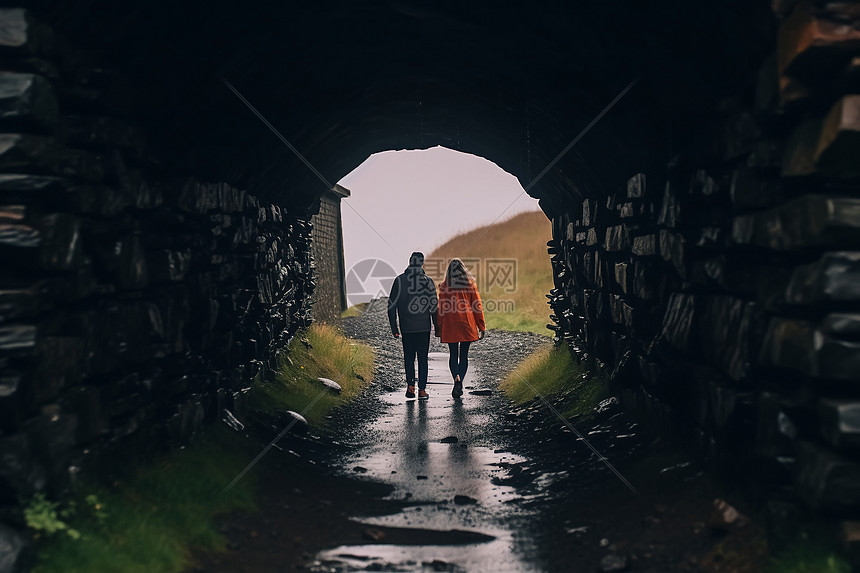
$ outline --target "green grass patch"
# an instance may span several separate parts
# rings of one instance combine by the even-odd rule
[[[45,532],[36,533],[41,536],[36,573],[121,571],[126,572],[180,572],[190,565],[190,548],[222,549],[226,539],[213,527],[213,517],[220,513],[240,509],[251,510],[255,509],[253,477],[247,476],[226,493],[222,490],[244,466],[249,456],[248,444],[227,429],[209,428],[193,445],[161,457],[156,462],[131,472],[128,478],[110,488],[93,488],[61,504],[60,515],[67,514],[70,507],[92,505],[92,499],[98,499],[98,508],[74,512],[68,519],[68,526],[81,534],[77,540],[61,531],[50,535]]]
[[[40,545],[36,573],[114,572],[180,572],[191,566],[192,549],[222,550],[227,540],[214,528],[214,516],[231,511],[255,509],[255,481],[250,473],[226,492],[222,491],[257,452],[255,443],[221,426],[208,427],[194,444],[129,471],[121,481],[108,487],[78,486],[77,494],[59,503],[37,497],[25,504]],[[352,343],[331,326],[317,324],[295,338],[274,380],[254,382],[252,394],[257,406],[272,411],[287,409],[301,411],[320,393],[319,376],[335,379],[343,386],[343,395],[325,394],[306,415],[311,422],[319,423],[328,410],[355,396],[372,377],[373,353],[369,347]]]
[[[252,387],[251,400],[252,407],[271,412],[291,410],[301,413],[312,425],[320,425],[329,411],[356,396],[372,379],[374,352],[368,345],[348,340],[333,326],[316,322],[305,333],[294,338],[287,353],[283,357],[275,376],[258,382]],[[318,381],[319,377],[329,378],[340,384],[343,390],[339,396],[326,392]]]
[[[545,327],[549,320],[533,316],[496,312],[485,312],[485,319],[486,325],[489,330],[498,330],[530,332],[546,336],[551,336],[554,334]]]
[[[772,557],[769,564],[765,569],[766,573],[850,573],[853,569],[844,559],[837,554],[828,528],[819,523],[812,523],[807,525],[800,539]]]
[[[804,554],[804,549],[800,548],[790,552],[793,554],[774,559],[767,569],[767,573],[851,573],[852,569],[848,563],[834,554],[823,554],[819,553],[814,555]]]
[[[341,313],[341,318],[355,317],[361,315],[367,307],[369,303],[365,302],[351,306]]]
[[[533,400],[539,395],[545,397],[563,396],[563,406],[559,409],[564,416],[568,417],[589,415],[600,400],[606,397],[605,385],[599,376],[590,374],[579,362],[575,361],[568,349],[563,346],[558,347],[548,344],[538,349],[516,367],[501,383],[500,387],[510,399],[517,403],[523,403]]]

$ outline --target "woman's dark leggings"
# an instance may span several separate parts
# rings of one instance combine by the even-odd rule
[[[468,367],[468,353],[471,342],[461,342],[459,343],[448,343],[449,349],[449,367],[453,379],[460,375],[460,380],[463,381]]]

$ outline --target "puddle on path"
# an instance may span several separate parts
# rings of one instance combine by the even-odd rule
[[[407,400],[401,390],[380,396],[387,406],[383,414],[356,431],[371,437],[361,447],[333,463],[343,475],[360,473],[366,478],[390,484],[394,487],[390,497],[415,503],[397,514],[370,518],[356,516],[355,520],[370,527],[393,527],[415,529],[414,538],[408,545],[378,544],[339,547],[319,553],[317,571],[381,570],[386,571],[538,571],[519,552],[524,544],[516,535],[516,523],[530,515],[515,502],[522,499],[514,488],[493,484],[494,478],[507,478],[506,465],[522,463],[525,459],[506,452],[498,452],[485,433],[489,419],[483,397],[466,394],[461,401],[452,398],[446,353],[431,353],[428,389],[431,396],[427,401]],[[493,536],[493,540],[481,543],[437,545],[421,545],[424,530],[443,531],[471,531]],[[479,374],[471,364],[471,372],[464,383],[468,388],[471,379],[481,379]],[[443,439],[455,436],[457,442],[445,443]]]

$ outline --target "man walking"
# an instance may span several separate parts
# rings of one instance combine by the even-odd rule
[[[395,278],[391,288],[388,303],[388,316],[392,333],[395,338],[402,338],[407,385],[406,398],[415,398],[415,362],[417,357],[418,367],[418,399],[429,399],[426,389],[428,374],[428,358],[431,321],[435,331],[437,320],[437,295],[434,281],[423,271],[424,255],[420,252],[413,252],[406,270]]]

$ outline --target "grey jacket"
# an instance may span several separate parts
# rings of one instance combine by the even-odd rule
[[[392,285],[388,301],[388,316],[391,328],[393,334],[406,333],[429,332],[432,324],[435,330],[437,321],[437,295],[435,285],[431,278],[426,275],[422,267],[410,266],[401,274],[396,277]]]

